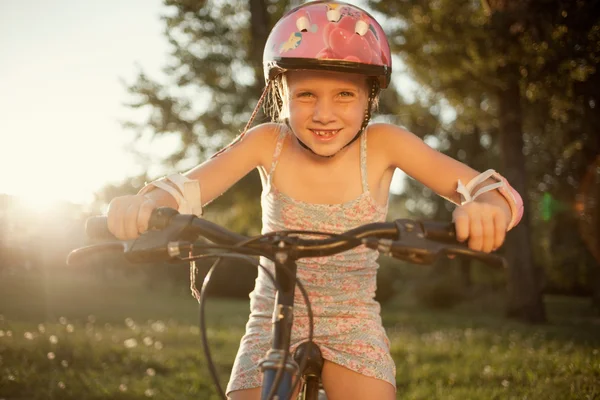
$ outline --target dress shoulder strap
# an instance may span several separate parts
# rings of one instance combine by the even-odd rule
[[[270,183],[273,174],[278,163],[279,159],[287,133],[287,129],[282,127],[278,136],[278,137],[274,152],[270,169],[268,173],[268,179]]]
[[[367,192],[369,189],[368,185],[367,164],[367,129],[365,129],[360,138],[360,164],[361,176],[362,186],[363,192]]]

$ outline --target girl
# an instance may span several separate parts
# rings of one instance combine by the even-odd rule
[[[247,129],[230,145],[207,161],[183,175],[173,175],[148,184],[137,195],[115,198],[110,204],[108,214],[109,229],[120,239],[132,239],[145,231],[152,210],[160,206],[174,207],[185,213],[201,214],[201,209],[253,169],[258,168],[262,178],[263,232],[291,229],[303,229],[342,232],[358,225],[385,220],[390,185],[394,171],[398,168],[457,205],[453,214],[458,240],[467,240],[470,248],[487,252],[495,250],[503,243],[506,231],[517,224],[522,214],[521,198],[500,175],[491,170],[482,174],[430,148],[414,135],[399,127],[387,124],[368,124],[379,90],[388,86],[391,72],[391,56],[385,35],[379,24],[365,11],[345,3],[317,1],[305,4],[289,12],[273,28],[264,51],[266,88],[248,125],[265,97],[274,122]],[[298,276],[308,290],[315,318],[315,339],[325,359],[322,377],[329,399],[395,399],[395,367],[389,351],[389,342],[381,323],[379,304],[374,300],[377,253],[363,247],[331,257],[298,261]],[[227,392],[231,399],[259,399],[261,376],[257,364],[268,350],[275,288],[260,270],[251,297],[251,314],[233,369]],[[302,299],[298,296],[294,313],[293,351],[296,345],[307,337],[307,314]],[[263,264],[273,267],[266,259]]]

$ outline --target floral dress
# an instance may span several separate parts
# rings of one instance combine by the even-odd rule
[[[364,375],[387,381],[395,387],[395,366],[389,351],[389,341],[381,322],[380,305],[374,298],[376,288],[377,252],[362,246],[333,256],[297,260],[297,275],[307,291],[312,308],[314,321],[314,341],[320,348],[324,359]],[[366,167],[367,131],[360,137],[360,156],[362,192],[356,199],[342,204],[312,204],[296,200],[278,191],[271,181],[285,140],[291,134],[284,129],[278,139],[270,171],[261,170],[263,181],[263,192],[261,197],[263,233],[282,230],[315,230],[340,233],[363,224],[384,221],[388,209],[377,204],[369,192]],[[262,376],[257,363],[271,347],[272,316],[275,298],[275,289],[268,276],[259,268],[254,290],[250,294],[250,315],[233,368],[227,391],[261,387]],[[304,299],[296,287],[294,310],[294,322],[291,341],[291,352],[308,338],[308,318]],[[274,271],[273,262],[261,257],[261,264]]]

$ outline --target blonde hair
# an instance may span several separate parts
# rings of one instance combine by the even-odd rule
[[[282,73],[270,80],[268,86],[263,108],[266,115],[270,117],[272,122],[284,122],[286,118],[289,118],[289,103],[288,88],[286,74]]]

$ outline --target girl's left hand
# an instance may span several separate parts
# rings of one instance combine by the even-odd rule
[[[468,239],[468,247],[473,250],[486,252],[487,253],[497,250],[503,243],[505,239],[508,222],[506,213],[501,207],[491,204],[482,202],[472,201],[456,208],[453,212],[453,220],[455,224],[456,234],[457,239],[462,242]]]

